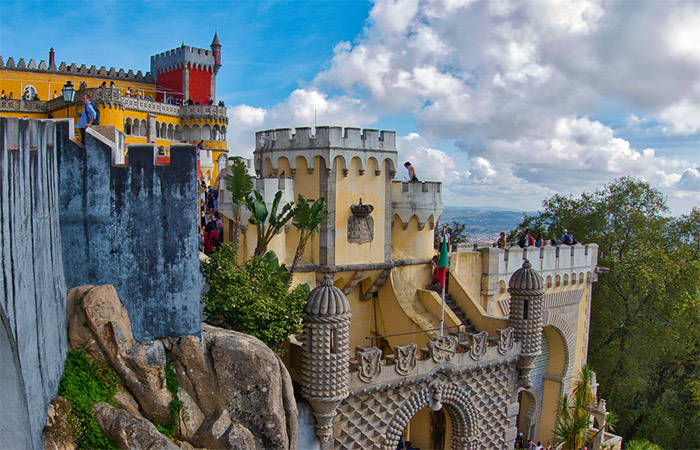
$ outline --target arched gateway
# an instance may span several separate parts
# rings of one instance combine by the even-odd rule
[[[399,438],[412,416],[425,407],[430,407],[434,412],[444,407],[448,413],[452,424],[451,449],[475,450],[478,444],[476,437],[477,433],[476,426],[478,419],[478,412],[469,399],[466,391],[457,385],[434,382],[405,401],[395,414],[387,429],[385,440],[383,444],[383,449],[390,450],[397,448]]]

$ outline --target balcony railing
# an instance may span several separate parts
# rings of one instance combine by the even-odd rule
[[[0,99],[0,112],[8,112],[31,113],[47,113],[47,102],[43,101],[30,101],[18,99]]]

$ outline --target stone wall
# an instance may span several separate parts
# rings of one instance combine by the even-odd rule
[[[2,228],[0,243],[0,259],[2,263],[2,288],[0,292],[0,412],[0,448],[44,448],[41,434],[46,418],[46,407],[56,392],[62,374],[67,347],[65,289],[59,221],[59,196],[58,169],[55,142],[56,122],[0,118],[0,221]]]
[[[196,173],[196,153],[193,145],[171,145],[170,164],[156,165],[156,145],[131,145],[128,149],[129,165],[112,165],[111,149],[88,132],[85,149],[67,139],[68,125],[61,124],[57,138],[60,176],[60,213],[64,264],[66,268],[66,283],[69,288],[86,284],[113,284],[130,315],[135,339],[150,340],[161,337],[180,335],[198,335],[201,331],[200,308],[200,285],[198,255]]]

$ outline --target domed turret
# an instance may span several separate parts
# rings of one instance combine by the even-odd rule
[[[537,271],[533,270],[529,260],[525,260],[522,267],[511,276],[508,290],[511,295],[510,306],[510,322],[515,334],[515,339],[521,342],[521,356],[517,366],[520,371],[519,379],[522,385],[527,386],[531,385],[529,373],[533,366],[536,358],[541,352],[544,287],[543,279]]]
[[[349,354],[349,345],[350,305],[344,293],[334,285],[330,276],[326,275],[320,286],[310,291],[305,308],[301,373],[302,395],[310,402],[316,422],[316,433],[323,444],[329,443],[332,437],[332,422],[340,402],[348,396],[349,372],[348,368]]]

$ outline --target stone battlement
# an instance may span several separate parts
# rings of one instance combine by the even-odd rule
[[[394,354],[383,358],[382,353],[377,347],[366,345],[355,347],[355,359],[351,362],[350,389],[353,394],[367,393],[380,387],[385,390],[388,385],[395,385],[418,382],[422,379],[429,379],[436,368],[446,363],[452,365],[454,371],[467,371],[481,369],[492,365],[513,362],[520,356],[521,343],[514,340],[514,329],[509,327],[503,330],[498,330],[498,336],[490,337],[486,331],[478,333],[454,332],[447,336],[430,339],[427,348],[420,349],[414,344],[394,347]]]
[[[402,222],[404,229],[407,229],[409,221],[414,215],[418,218],[420,231],[428,223],[431,230],[443,211],[443,205],[441,193],[441,182],[403,182],[395,180],[392,181],[391,196],[392,214],[397,215]]]
[[[320,126],[316,128],[316,134],[312,135],[312,128],[308,127],[295,128],[295,134],[288,128],[260,131],[256,133],[256,151],[279,150],[295,150],[332,148],[360,150],[385,151],[396,151],[395,131],[353,128],[349,127],[345,128],[334,126]]]
[[[186,46],[184,45],[177,48],[151,56],[151,72],[157,76],[157,74],[187,67],[192,67],[214,71],[214,67],[215,61],[213,51],[201,48]]]
[[[113,79],[143,83],[154,84],[155,80],[151,76],[150,71],[144,74],[140,71],[135,72],[131,70],[126,71],[121,68],[117,70],[112,66],[108,71],[104,65],[98,69],[95,65],[88,67],[84,64],[79,66],[73,62],[69,65],[62,61],[59,66],[49,65],[43,60],[37,65],[34,59],[30,59],[28,63],[21,57],[16,64],[13,57],[9,57],[6,61],[0,55],[0,69],[16,70],[77,76],[87,76],[96,78]]]

